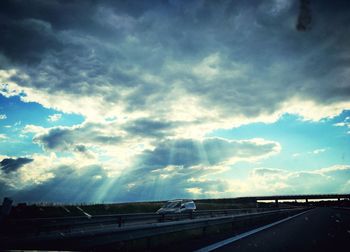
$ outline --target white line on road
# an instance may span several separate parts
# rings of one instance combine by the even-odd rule
[[[207,246],[195,251],[196,252],[209,252],[234,242],[251,235],[264,230],[271,227],[279,224],[284,222],[313,210],[314,209],[310,209],[310,210],[291,216],[286,218],[267,225],[254,229],[249,231],[232,237],[222,241]]]
[[[86,212],[81,208],[78,206],[75,207],[79,210],[86,216],[90,219],[92,216]]]

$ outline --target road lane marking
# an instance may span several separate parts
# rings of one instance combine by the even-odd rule
[[[86,212],[81,208],[78,206],[75,207],[79,210],[86,216],[90,219],[92,216]]]
[[[286,218],[267,225],[254,229],[249,231],[232,237],[216,243],[207,246],[195,251],[196,252],[209,252],[224,246],[226,245],[242,239],[246,237],[274,226],[287,221],[313,210],[314,209],[311,209],[292,216]]]

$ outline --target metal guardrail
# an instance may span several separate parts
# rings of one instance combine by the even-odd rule
[[[27,233],[29,232],[39,234],[43,232],[56,231],[54,230],[69,231],[79,228],[82,228],[90,226],[103,225],[111,225],[115,224],[119,227],[134,225],[145,223],[154,223],[161,222],[178,221],[188,219],[193,219],[213,217],[228,215],[234,215],[270,211],[274,209],[268,208],[248,208],[246,209],[236,209],[214,210],[208,210],[196,211],[192,213],[161,214],[149,213],[127,214],[105,215],[98,215],[89,217],[85,216],[71,217],[47,218],[17,219],[8,219],[5,224],[7,232],[23,233]]]
[[[277,218],[299,213],[307,210],[310,208],[300,208],[296,209],[287,209],[268,211],[257,213],[244,214],[216,217],[197,219],[192,219],[170,222],[155,223],[132,226],[116,227],[118,226],[110,226],[107,228],[99,228],[85,232],[75,232],[67,233],[63,236],[59,233],[52,233],[45,236],[30,237],[12,240],[10,239],[3,241],[3,248],[13,248],[14,244],[22,243],[24,248],[35,249],[79,249],[88,249],[98,246],[102,246],[113,243],[152,237],[160,235],[194,229],[205,229],[210,226],[225,224],[230,223],[234,226],[234,224],[241,222],[257,223],[267,221],[273,221]]]
[[[350,194],[299,194],[297,195],[281,195],[261,196],[257,196],[241,197],[235,198],[238,199],[245,199],[264,200],[286,200],[305,199],[339,199],[343,198],[350,199]]]
[[[339,207],[333,207],[334,209],[345,210],[350,210],[350,207],[345,206],[341,206]]]

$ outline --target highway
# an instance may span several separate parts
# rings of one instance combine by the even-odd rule
[[[121,250],[128,250],[128,246],[133,246],[133,240],[144,239],[149,241],[153,239],[153,250],[158,242],[159,236],[167,236],[170,240],[174,239],[173,233],[182,233],[188,230],[197,230],[200,234],[205,234],[208,227],[213,226],[227,225],[231,226],[249,222],[257,224],[275,220],[303,212],[308,209],[302,208],[296,208],[292,209],[260,209],[266,211],[258,212],[255,208],[254,212],[237,214],[237,210],[209,211],[196,212],[192,214],[173,214],[176,218],[172,221],[160,221],[164,218],[156,214],[137,214],[123,215],[134,223],[135,220],[144,221],[144,225],[139,222],[136,224],[119,226],[116,221],[112,224],[109,218],[118,216],[108,216],[86,218],[71,218],[45,219],[27,220],[23,222],[14,223],[4,226],[0,240],[0,249],[27,249],[72,250],[88,250],[93,249],[101,250],[110,249],[115,250],[115,247],[121,245]],[[40,224],[51,228],[39,233],[37,228],[31,229],[30,226]],[[151,220],[154,220],[154,216],[156,216],[155,222],[146,223]],[[64,225],[70,225],[68,229]]]
[[[214,252],[235,251],[243,251],[247,252],[260,251],[343,251],[349,251],[350,243],[350,209],[324,208],[316,208],[312,210],[279,224],[273,226],[269,228],[246,237],[233,242],[220,248],[215,249]],[[201,251],[213,251],[205,249],[208,244]]]
[[[279,208],[253,208],[249,209],[244,209],[207,210],[197,211],[193,213],[171,214],[164,215],[152,213],[120,214],[109,215],[83,216],[69,217],[47,218],[8,219],[7,225],[17,236],[20,231],[32,232],[35,235],[39,235],[45,233],[55,232],[59,231],[61,233],[77,231],[78,232],[84,231],[85,232],[92,228],[99,228],[108,226],[115,227],[116,223],[120,227],[131,226],[155,223],[189,219],[195,219],[212,217],[230,215],[235,215],[279,210]]]
[[[318,207],[314,208],[283,209],[240,214],[226,210],[222,214],[219,210],[209,213],[203,212],[195,213],[192,217],[177,215],[179,219],[161,221],[153,218],[153,214],[134,214],[124,215],[124,221],[129,221],[120,226],[116,221],[118,216],[109,216],[93,217],[89,219],[80,218],[60,218],[56,225],[55,219],[36,219],[32,224],[36,225],[42,222],[47,224],[55,229],[40,232],[30,229],[25,232],[17,233],[15,229],[10,232],[4,232],[0,236],[0,249],[88,250],[128,250],[132,250],[133,246],[143,246],[137,250],[162,251],[194,251],[198,250],[202,252],[217,251],[348,251],[345,246],[350,244],[350,209]],[[178,234],[184,234],[181,242],[174,243]],[[219,227],[224,228],[232,229],[225,232],[219,232]],[[60,222],[64,225],[71,224],[70,228],[66,229]],[[14,226],[7,226],[3,231],[9,230]],[[165,236],[168,241],[161,243]],[[198,235],[190,237],[191,232]],[[26,222],[24,228],[31,224]],[[115,221],[112,225],[110,218]],[[156,222],[148,222],[152,220]]]

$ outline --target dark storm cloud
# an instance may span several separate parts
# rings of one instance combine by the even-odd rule
[[[0,17],[2,38],[0,41],[1,52],[3,53],[12,60],[27,63],[39,62],[42,58],[42,54],[48,51],[53,51],[62,49],[62,43],[56,39],[51,29],[50,24],[46,23],[40,20],[31,19],[18,21],[10,20],[8,18]]]
[[[50,150],[63,151],[74,150],[80,152],[86,151],[86,146],[83,144],[90,144],[111,145],[119,143],[121,141],[120,137],[113,135],[107,135],[107,133],[103,132],[103,126],[101,129],[101,125],[93,124],[85,124],[81,126],[69,128],[70,127],[55,127],[51,128],[46,132],[36,134],[33,139],[34,142],[42,145],[45,150]]]
[[[42,143],[45,148],[49,150],[52,149],[56,149],[60,147],[64,148],[66,144],[72,143],[71,136],[71,131],[67,129],[56,128],[49,131],[48,134],[37,136],[34,141]]]
[[[33,159],[27,158],[4,158],[0,163],[0,168],[3,172],[8,173],[16,171],[24,165],[29,163],[33,161]]]
[[[129,112],[149,110],[156,114],[168,100],[175,82],[186,94],[200,97],[200,105],[213,108],[222,115],[226,113],[251,117],[272,113],[279,109],[285,101],[295,96],[327,105],[349,99],[350,89],[346,76],[350,62],[341,55],[348,55],[350,40],[350,15],[347,1],[313,1],[310,6],[313,17],[313,29],[306,33],[299,33],[295,28],[299,13],[299,2],[281,1],[248,2],[223,0],[219,1],[33,1],[1,1],[1,21],[4,37],[0,43],[1,52],[15,63],[6,67],[15,67],[27,74],[30,78],[12,77],[21,86],[33,87],[49,93],[60,91],[71,94],[101,97],[107,107],[117,104]],[[195,75],[191,72],[205,58],[216,53],[219,58],[218,63],[210,63],[209,68],[218,70],[218,74],[206,79],[207,68]],[[160,78],[160,84],[148,78],[149,74]],[[36,65],[24,66],[21,62],[36,61]],[[165,67],[174,62],[181,67]]]
[[[311,14],[310,5],[310,0],[300,0],[300,9],[297,24],[296,26],[297,30],[302,31],[304,31],[310,29],[311,25],[312,18]]]
[[[132,16],[136,18],[148,10],[160,4],[163,1],[152,1],[152,3],[136,1],[96,1],[92,0],[82,1],[49,1],[39,0],[27,1],[21,0],[17,1],[5,0],[0,2],[0,12],[1,30],[3,35],[0,45],[3,53],[15,61],[35,62],[40,61],[49,50],[56,52],[60,52],[63,48],[75,46],[68,41],[64,41],[57,33],[63,31],[74,31],[89,36],[96,36],[107,40],[111,38],[118,38],[118,34],[112,33],[113,29],[97,21],[95,18],[98,14],[99,8],[111,9],[117,13],[121,13]]]
[[[40,0],[28,1],[17,1],[5,0],[0,2],[0,17],[2,38],[0,42],[1,51],[12,60],[27,63],[36,63],[40,62],[45,54],[51,52],[60,52],[66,45],[64,41],[60,40],[56,33],[61,30],[72,29],[90,31],[94,30],[95,23],[90,20],[91,17],[96,10],[95,8],[94,1],[44,1]],[[103,30],[103,26],[96,30]]]
[[[86,146],[82,145],[76,145],[75,148],[75,150],[79,152],[83,152],[83,153],[87,151],[87,150]]]
[[[175,123],[166,122],[162,121],[151,120],[146,118],[143,119],[139,119],[128,123],[123,127],[129,134],[134,135],[148,137],[161,137],[167,135],[168,131],[175,127]]]
[[[219,138],[208,138],[201,141],[190,139],[184,139],[170,140],[162,142],[153,151],[146,151],[142,157],[141,163],[151,166],[158,167],[163,167],[168,165],[183,166],[187,167],[201,164],[210,166],[219,164],[232,158],[239,158],[260,157],[275,152],[279,147],[277,143],[273,142],[266,142],[259,144],[253,141],[245,140],[247,141],[231,141]]]

